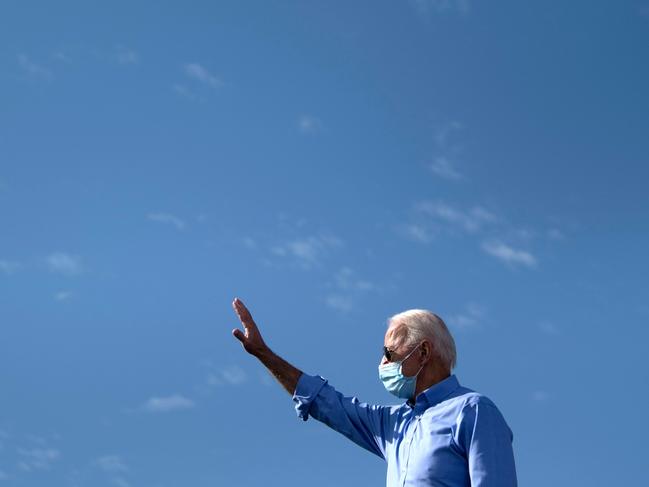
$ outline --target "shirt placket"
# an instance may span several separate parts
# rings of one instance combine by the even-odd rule
[[[411,419],[407,427],[407,431],[406,448],[404,461],[402,464],[402,469],[400,473],[401,479],[401,487],[405,486],[407,478],[407,474],[409,466],[411,448],[418,428],[420,423],[421,416],[418,415]]]

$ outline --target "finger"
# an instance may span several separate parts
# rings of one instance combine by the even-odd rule
[[[245,342],[246,338],[244,334],[241,330],[237,329],[233,329],[232,332],[233,336],[243,343]]]
[[[251,315],[249,311],[245,305],[239,298],[235,298],[233,302],[233,306],[238,315],[252,319]]]
[[[235,298],[233,302],[233,306],[240,320],[245,327],[254,327],[256,326],[252,317],[249,311],[244,304],[239,298]]]

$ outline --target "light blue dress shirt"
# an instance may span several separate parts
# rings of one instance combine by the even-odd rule
[[[516,487],[517,483],[512,443],[513,435],[500,412],[490,399],[460,385],[454,374],[418,395],[414,404],[407,402],[399,406],[377,406],[360,402],[354,397],[345,397],[320,377],[303,374],[299,379],[293,398],[298,416],[306,421],[310,416],[326,424],[366,449],[387,461],[387,487],[425,486],[446,487]]]

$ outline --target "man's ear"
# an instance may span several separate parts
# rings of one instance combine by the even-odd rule
[[[425,361],[424,363],[428,363],[432,359],[433,353],[432,345],[428,340],[424,340],[422,343],[420,350],[421,356]]]

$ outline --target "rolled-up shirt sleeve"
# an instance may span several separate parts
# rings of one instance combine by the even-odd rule
[[[321,377],[302,374],[294,392],[293,399],[298,417],[305,421],[310,417],[322,422],[347,437],[358,445],[385,459],[385,446],[391,429],[390,408],[385,406],[376,406],[361,402],[356,397],[346,397],[329,385],[327,381]]]
[[[297,414],[299,418],[305,421],[309,418],[309,410],[313,401],[323,387],[327,384],[326,380],[319,376],[311,376],[303,373],[298,381],[293,397]]]

